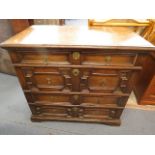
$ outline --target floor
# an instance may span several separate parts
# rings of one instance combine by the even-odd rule
[[[111,135],[116,134],[118,135],[123,134],[155,134],[155,110],[141,110],[129,107],[129,105],[133,105],[132,101],[135,103],[134,95],[132,94],[128,102],[127,108],[125,109],[121,118],[122,119],[122,123],[120,127],[110,126],[102,124],[88,123],[82,123],[60,122],[46,122],[36,123],[30,121],[30,117],[31,113],[28,106],[20,86],[18,81],[16,77],[0,73],[0,130],[0,134],[3,135],[28,135],[26,134],[33,135],[43,135],[47,134],[56,135],[68,134],[66,135],[76,134],[85,135],[89,134],[93,135],[102,134],[107,134]]]

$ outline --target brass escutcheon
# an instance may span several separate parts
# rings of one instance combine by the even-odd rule
[[[73,68],[72,73],[74,76],[78,76],[80,72],[79,69],[74,69]]]
[[[111,61],[111,56],[106,56],[105,58],[105,62],[108,63]]]
[[[73,52],[73,54],[72,55],[74,60],[78,60],[80,57],[80,53],[78,52]]]

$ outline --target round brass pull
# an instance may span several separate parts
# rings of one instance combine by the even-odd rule
[[[105,59],[106,64],[107,63],[111,62],[111,56],[106,56]]]
[[[79,69],[74,69],[73,68],[72,73],[74,76],[78,76],[80,72]]]
[[[80,53],[78,52],[73,52],[73,54],[72,55],[74,60],[78,60],[80,57]]]

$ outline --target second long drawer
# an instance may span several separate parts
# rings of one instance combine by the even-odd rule
[[[25,91],[25,95],[27,99],[28,102],[32,103],[48,105],[76,105],[101,107],[108,106],[120,107],[124,107],[125,104],[128,98],[129,94],[114,94],[106,93],[108,94],[98,93],[72,93],[63,93],[57,92],[53,93],[49,92],[37,92]]]
[[[23,89],[36,89],[40,91],[62,91],[66,90],[71,91],[85,91],[102,93],[107,92],[111,93],[119,89],[124,93],[126,93],[130,92],[129,87],[130,77],[131,79],[132,74],[135,70],[135,68],[128,69],[124,69],[118,68],[120,69],[106,68],[87,68],[82,66],[82,67],[77,66],[77,67],[73,66],[67,67],[51,67],[47,66],[43,67],[30,67],[24,66],[26,67],[16,67],[16,71],[20,77],[20,81],[22,79],[21,83],[23,87]]]

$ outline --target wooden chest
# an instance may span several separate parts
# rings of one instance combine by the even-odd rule
[[[97,122],[114,125],[120,125],[120,118],[133,86],[134,74],[141,72],[143,68],[138,62],[149,54],[149,50],[153,51],[154,49],[152,45],[133,33],[127,31],[130,36],[124,37],[122,41],[122,28],[119,35],[113,30],[89,30],[88,28],[61,26],[33,26],[4,42],[1,46],[9,51],[13,64],[32,113],[31,119],[34,121],[57,120],[70,121]],[[129,46],[130,41],[125,47],[126,39],[131,39],[133,36],[133,42],[137,40],[137,47]],[[140,47],[143,43],[150,47]],[[117,40],[112,40],[118,37]],[[106,46],[109,41],[110,43]]]

